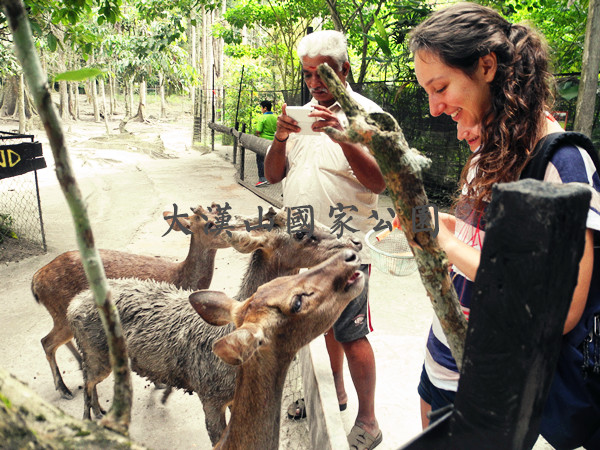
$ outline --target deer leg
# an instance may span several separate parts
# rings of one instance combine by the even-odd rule
[[[213,447],[219,441],[226,427],[225,409],[226,405],[219,399],[202,399],[206,427]]]
[[[166,386],[162,396],[161,399],[161,403],[165,405],[172,391],[172,387],[170,386]]]
[[[56,390],[60,392],[61,396],[66,399],[72,399],[74,394],[68,389],[63,380],[58,366],[56,360],[56,351],[58,347],[66,343],[70,343],[73,336],[71,330],[67,327],[60,327],[55,324],[55,325],[48,335],[44,337],[41,341],[43,347],[49,364],[51,368],[52,373]],[[79,361],[81,364],[81,357],[79,357]]]
[[[71,351],[71,352],[78,362],[80,369],[82,369],[82,358],[75,345],[72,340],[71,340],[66,343],[67,348]]]
[[[101,418],[107,412],[99,406],[99,399],[97,391],[97,384],[106,378],[110,373],[110,365],[99,368],[90,368],[88,363],[84,362],[84,412],[83,419],[91,419],[90,413],[90,409],[92,409],[96,418]]]

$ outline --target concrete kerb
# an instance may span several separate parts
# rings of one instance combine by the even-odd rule
[[[310,448],[329,450],[348,449],[348,443],[343,423],[339,409],[337,397],[324,338],[317,338],[301,349],[298,355],[302,368],[303,389],[310,435]]]

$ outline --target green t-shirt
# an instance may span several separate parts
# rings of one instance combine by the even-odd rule
[[[273,141],[277,126],[277,116],[271,111],[267,111],[261,115],[258,121],[256,132],[260,132],[260,137],[271,140]]]

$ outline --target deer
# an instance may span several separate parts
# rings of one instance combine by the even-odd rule
[[[193,291],[179,289],[172,285],[149,280],[120,279],[109,282],[113,300],[120,316],[133,372],[154,382],[196,393],[203,405],[206,429],[213,445],[218,441],[226,425],[225,409],[234,397],[236,369],[223,363],[212,351],[212,344],[232,330],[225,327],[216,327],[208,324],[193,312],[188,300]],[[260,286],[279,277],[298,274],[300,268],[316,266],[345,249],[359,251],[362,247],[361,243],[350,239],[341,240],[324,227],[316,224],[312,233],[301,231],[289,233],[285,226],[287,210],[281,210],[270,222],[272,226],[243,231],[233,231],[223,237],[236,250],[243,253],[252,253],[238,292],[234,297],[239,301],[252,296]],[[69,305],[67,318],[83,357],[84,387],[84,419],[91,419],[91,409],[96,417],[101,417],[106,412],[100,407],[96,386],[109,375],[111,370],[105,334],[90,290],[77,295]]]
[[[227,248],[231,245],[223,239],[225,232],[215,233],[217,205],[213,203],[208,211],[201,206],[192,209],[193,214],[187,217],[179,216],[174,221],[174,213],[167,211],[163,212],[164,217],[174,231],[190,230],[191,236],[187,257],[183,261],[178,263],[164,257],[142,255],[113,250],[99,250],[107,278],[126,278],[153,279],[159,281],[164,281],[185,289],[208,289],[212,280],[217,249]],[[68,306],[75,295],[88,288],[88,283],[78,251],[68,251],[61,254],[36,272],[32,278],[31,288],[34,298],[47,309],[53,319],[53,328],[41,341],[45,353],[51,369],[56,390],[66,399],[73,399],[73,394],[65,384],[56,361],[56,351],[64,343],[81,365],[83,360],[72,341],[73,335],[68,323],[66,316]],[[256,223],[256,219],[237,217],[229,224],[233,229],[241,227],[246,223]],[[268,219],[276,213],[271,209],[263,217]],[[166,390],[162,400],[166,402],[170,390]]]
[[[213,291],[198,291],[189,296],[189,301],[198,314],[208,323],[217,326],[235,324],[235,329],[213,343],[213,351],[222,361],[238,369],[230,421],[214,449],[225,450],[233,449],[258,450],[278,448],[281,402],[283,387],[288,368],[299,349],[330,328],[337,318],[352,299],[359,295],[364,287],[365,275],[359,270],[360,258],[356,252],[346,249],[317,266],[305,272],[275,279],[259,287],[255,294],[243,302],[239,302],[222,293]]]

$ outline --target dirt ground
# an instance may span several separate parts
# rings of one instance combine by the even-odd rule
[[[172,232],[162,237],[166,230],[161,211],[171,210],[174,203],[182,210],[195,205],[228,202],[236,214],[254,214],[258,205],[269,207],[266,203],[235,182],[233,168],[224,150],[205,154],[191,148],[192,116],[178,103],[172,105],[167,119],[158,119],[157,108],[149,108],[150,123],[129,122],[129,135],[118,134],[119,115],[109,122],[109,137],[103,123],[94,123],[88,109],[82,120],[65,124],[68,147],[75,172],[87,205],[97,246],[182,260],[187,253],[188,239],[180,233]],[[57,357],[65,382],[76,394],[73,400],[63,400],[54,389],[51,374],[39,340],[52,329],[52,321],[46,310],[35,303],[30,291],[31,275],[62,252],[77,248],[69,210],[56,180],[51,152],[43,130],[30,130],[42,142],[48,168],[39,171],[40,194],[49,251],[37,255],[21,254],[9,261],[0,261],[0,351],[3,367],[31,387],[45,399],[75,417],[80,417],[82,412],[82,375],[75,360],[64,346],[58,350]],[[375,352],[377,367],[376,412],[384,437],[381,450],[396,449],[420,433],[419,399],[416,391],[432,309],[418,275],[395,277],[374,269],[371,276],[371,309],[375,330],[369,337]],[[160,395],[148,381],[134,375],[133,417],[130,432],[133,439],[155,449],[205,449],[211,447],[204,426],[200,401],[179,391],[173,393],[165,406],[160,403]],[[234,296],[248,258],[230,249],[218,251],[212,287]],[[341,415],[347,433],[351,428],[357,411],[356,396],[346,368],[346,386],[349,396],[348,409]],[[108,404],[112,396],[111,378],[99,385],[99,397]],[[0,130],[12,131],[17,128],[16,120],[0,120]],[[380,209],[390,206],[385,199],[380,199]],[[535,448],[549,448],[540,441]],[[294,448],[288,444],[280,448]]]

